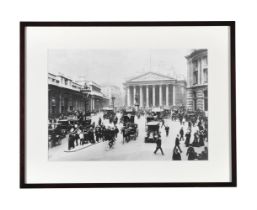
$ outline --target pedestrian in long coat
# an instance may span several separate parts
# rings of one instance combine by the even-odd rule
[[[91,127],[88,133],[89,139],[92,144],[94,144],[95,143],[94,134],[93,128]]]
[[[200,131],[199,138],[199,146],[204,146],[204,135],[203,131],[204,130]]]
[[[99,142],[100,138],[100,126],[96,126],[95,131],[96,141]]]
[[[166,136],[167,138],[169,134],[169,126],[165,126]]]
[[[191,129],[192,125],[192,122],[190,121],[188,121],[188,129],[192,130]]]
[[[71,134],[69,134],[68,141],[68,150],[72,149],[73,148],[74,150],[75,146],[74,144],[75,138],[74,140],[74,136],[71,132]]]
[[[187,154],[186,155],[188,156],[188,160],[195,160],[197,157],[197,155],[193,147],[189,147],[187,151]]]
[[[115,126],[115,137],[116,139],[119,132],[119,130],[117,126]]]
[[[175,147],[176,145],[179,150],[181,154],[182,152],[182,151],[180,147],[180,143],[179,134],[178,134],[175,140]]]
[[[198,158],[198,160],[208,160],[208,148],[206,147],[204,147],[204,151],[202,151],[202,154],[201,152]]]
[[[197,132],[195,132],[194,135],[194,139],[192,145],[192,146],[196,147],[199,147],[199,137]]]
[[[180,141],[181,139],[184,140],[184,132],[183,127],[181,127],[180,132]]]
[[[173,150],[172,160],[181,160],[181,155],[178,150],[177,146],[175,146]]]
[[[156,148],[154,152],[155,155],[157,151],[160,150],[161,150],[162,155],[164,155],[164,153],[161,146],[162,142],[160,137],[159,136],[155,136],[156,139],[157,137],[156,144]]]
[[[185,145],[187,148],[190,144],[191,133],[192,132],[188,131],[187,132],[185,135],[186,138]]]

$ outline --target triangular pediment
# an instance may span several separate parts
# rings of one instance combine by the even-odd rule
[[[133,78],[127,81],[128,82],[139,82],[156,81],[167,81],[174,80],[174,78],[168,76],[162,75],[158,73],[153,72],[150,72],[143,74]]]

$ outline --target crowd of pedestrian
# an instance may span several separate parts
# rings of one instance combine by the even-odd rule
[[[171,120],[178,120],[181,126],[175,138],[175,144],[172,153],[172,160],[181,160],[181,153],[185,152],[186,156],[188,160],[208,160],[208,147],[206,146],[208,141],[208,119],[197,113],[190,116],[184,109],[177,111],[176,115],[171,115]],[[68,150],[71,150],[86,144],[94,144],[107,141],[110,148],[112,148],[117,138],[119,131],[117,126],[118,118],[115,113],[112,117],[109,117],[109,124],[105,125],[103,120],[100,116],[97,123],[97,121],[90,124],[85,126],[86,114],[79,112],[73,113],[73,118],[77,120],[76,123],[72,124],[68,133]],[[123,121],[123,126],[120,130],[123,137],[123,143],[124,143],[136,138],[138,134],[137,128],[137,124],[129,122],[125,124]],[[160,132],[156,132],[154,135],[154,142],[156,143],[156,147],[153,154],[156,154],[159,150],[163,156],[164,154],[162,147],[162,141]],[[168,125],[165,125],[164,117],[159,119],[158,116],[152,114],[154,121],[158,119],[160,124],[160,128],[164,128],[166,136],[168,138],[170,129]],[[58,120],[66,118],[63,115],[56,119],[51,119],[51,123],[55,124]],[[142,111],[135,116],[146,115],[147,111]],[[181,144],[184,144],[186,151],[182,151]],[[199,154],[196,148],[203,148]]]
[[[208,158],[208,146],[207,148],[206,144],[208,141],[208,125],[205,120],[204,120],[200,117],[198,117],[196,121],[193,124],[189,119],[187,122],[188,127],[185,133],[183,126],[181,128],[179,131],[175,140],[175,145],[173,151],[173,160],[181,160],[181,155],[182,151],[180,145],[182,141],[187,149],[186,155],[189,161],[190,160],[207,160]],[[204,147],[204,149],[201,153],[197,153],[194,148],[198,148],[200,147]],[[181,124],[184,125],[187,124],[182,121]]]
[[[74,149],[76,146],[88,144],[88,143],[93,144],[105,141],[109,141],[108,142],[110,148],[113,146],[119,132],[118,126],[114,125],[107,125],[109,126],[104,125],[101,118],[99,118],[98,123],[99,124],[95,126],[94,122],[89,126],[85,128],[84,129],[82,125],[76,124],[71,129],[69,133],[68,140],[68,150]]]

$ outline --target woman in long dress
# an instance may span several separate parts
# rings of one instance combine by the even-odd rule
[[[75,141],[74,136],[71,132],[69,135],[68,142],[68,150],[73,149],[71,148],[75,148],[74,143],[74,139]]]
[[[197,157],[197,155],[193,147],[189,147],[187,151],[187,154],[186,155],[188,156],[188,160],[195,160]]]
[[[185,145],[187,148],[190,144],[191,133],[190,132],[189,129],[185,135],[186,138]]]
[[[176,145],[173,150],[173,153],[172,160],[181,160],[181,156],[177,147]]]

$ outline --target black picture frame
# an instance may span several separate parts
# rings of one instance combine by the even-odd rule
[[[135,187],[237,187],[237,167],[236,144],[236,65],[235,32],[235,21],[185,21],[171,22],[164,21],[160,22],[20,22],[20,188],[119,188],[124,187],[128,188]],[[32,184],[26,183],[26,163],[25,159],[26,155],[26,147],[25,142],[26,135],[25,130],[26,126],[25,122],[26,122],[26,79],[25,68],[26,64],[25,60],[26,56],[25,52],[26,40],[26,27],[125,27],[147,27],[176,26],[176,27],[183,26],[228,26],[230,29],[230,80],[231,119],[230,117],[231,125],[231,170],[232,178],[231,182],[192,182],[180,183],[176,182],[160,183],[157,182],[153,183],[54,183],[38,183]]]

